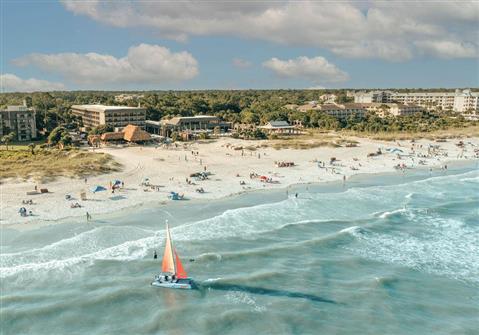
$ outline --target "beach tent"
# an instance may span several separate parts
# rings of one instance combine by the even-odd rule
[[[107,189],[105,187],[98,185],[94,187],[91,191],[94,193],[102,191],[106,191]]]
[[[403,150],[396,148],[389,148],[385,150],[389,152],[392,153],[403,153]]]

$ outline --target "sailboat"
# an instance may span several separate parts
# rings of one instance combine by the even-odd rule
[[[162,263],[162,272],[158,275],[155,276],[155,280],[150,285],[161,287],[180,289],[191,289],[195,286],[193,280],[189,278],[173,245],[168,223],[166,223],[166,237],[165,248]]]

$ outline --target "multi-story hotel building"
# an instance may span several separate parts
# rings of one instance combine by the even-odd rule
[[[0,137],[9,133],[13,131],[16,135],[16,140],[21,141],[29,141],[37,137],[36,119],[35,114],[35,110],[25,106],[7,106],[7,109],[3,110],[0,110]]]
[[[88,128],[93,128],[103,124],[115,128],[122,128],[130,124],[138,126],[144,129],[145,127],[146,113],[146,109],[138,107],[118,106],[92,105],[74,105],[70,107],[73,114],[82,118],[83,125]]]
[[[303,112],[311,111],[312,110],[316,111],[320,111],[332,116],[339,118],[346,118],[352,115],[355,115],[359,117],[364,117],[366,110],[364,107],[364,104],[356,103],[332,104],[318,104],[314,102],[310,102],[310,103],[300,106],[288,107],[288,108],[297,110]]]
[[[457,90],[454,92],[416,92],[406,93],[387,91],[382,91],[360,92],[354,94],[355,103],[396,103],[414,105],[418,105],[431,110],[439,108],[443,110],[452,110],[461,113],[468,113],[477,114],[479,109],[479,92],[471,92],[471,90]]]
[[[391,103],[365,103],[363,105],[366,110],[370,112],[373,112],[382,117],[389,115],[396,116],[411,115],[425,110],[425,108],[420,106],[411,104]]]

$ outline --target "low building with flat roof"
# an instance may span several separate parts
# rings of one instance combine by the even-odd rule
[[[146,109],[139,107],[117,106],[110,106],[95,104],[89,105],[75,105],[71,106],[72,114],[81,117],[84,126],[88,128],[93,128],[102,125],[106,125],[115,128],[123,128],[130,124],[135,125],[145,130],[146,113]]]
[[[188,132],[194,135],[196,133],[209,132],[214,131],[214,129],[218,127],[221,132],[227,132],[231,127],[231,123],[223,121],[219,117],[206,115],[196,115],[198,116],[184,117],[174,117],[167,120],[156,121],[146,120],[146,130],[151,133],[168,137],[170,137],[172,132]]]
[[[263,126],[259,126],[258,128],[269,134],[292,134],[299,133],[299,131],[295,126],[291,125],[286,121],[282,121],[278,120],[276,121],[271,121],[267,123],[267,124]]]

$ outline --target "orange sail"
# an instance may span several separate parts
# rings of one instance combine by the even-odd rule
[[[176,277],[179,279],[184,279],[188,278],[186,271],[184,269],[176,250],[175,249],[175,253],[176,267]]]
[[[175,274],[175,264],[173,256],[173,248],[168,224],[166,224],[166,234],[167,234],[166,238],[164,254],[162,264],[162,272],[164,273],[168,273]]]

